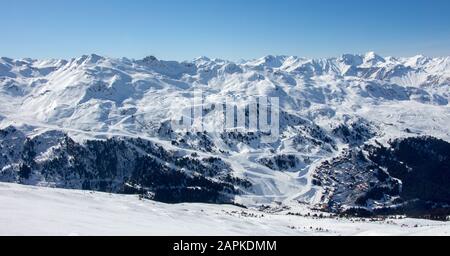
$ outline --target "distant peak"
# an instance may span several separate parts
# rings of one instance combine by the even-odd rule
[[[370,51],[365,54],[364,55],[364,62],[372,64],[375,64],[381,62],[385,62],[385,59],[379,55],[372,51]]]
[[[364,54],[364,58],[369,59],[379,59],[377,58],[383,59],[382,57],[373,51],[370,51]]]
[[[207,62],[211,61],[211,59],[205,56],[201,56],[196,58],[195,57],[194,62],[200,62],[202,61]]]
[[[95,63],[97,62],[101,60],[102,60],[106,59],[102,56],[95,54],[90,54],[89,59],[92,60],[90,61]]]
[[[380,56],[373,51],[369,51],[364,54],[365,57],[369,57],[374,58],[372,57]]]
[[[13,59],[6,57],[2,57],[0,58],[2,61],[9,62],[13,62]]]
[[[149,56],[147,56],[141,60],[145,61],[143,62],[151,63],[159,60],[154,56],[152,55]]]
[[[100,61],[104,60],[105,58],[99,55],[95,54],[91,54],[87,55],[84,55],[79,58],[78,57],[77,63],[82,64],[82,63],[95,64],[99,62]]]
[[[287,57],[285,56],[266,55],[266,56],[263,57],[249,62],[249,64],[259,66],[263,66],[271,68],[277,68],[283,65],[283,63]]]
[[[418,65],[422,65],[426,64],[429,60],[429,58],[423,55],[419,54],[420,55],[417,55],[408,59],[407,62],[408,65],[413,65],[411,66]]]
[[[272,60],[275,60],[277,58],[273,55],[267,55],[261,58],[268,61]]]
[[[419,61],[426,61],[430,59],[430,57],[429,57],[421,54],[417,55],[411,58],[416,60]]]
[[[282,55],[267,55],[262,58],[260,59],[263,59],[267,61],[282,60],[283,60],[289,57],[290,56]]]
[[[340,59],[341,61],[347,65],[354,66],[358,66],[362,64],[363,63],[363,59],[360,55],[350,54],[343,54]]]

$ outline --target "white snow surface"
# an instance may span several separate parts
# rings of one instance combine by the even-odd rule
[[[318,218],[312,217],[287,215],[287,210],[282,210],[270,213],[228,205],[182,204],[171,205],[145,200],[141,200],[136,196],[119,195],[86,191],[68,190],[27,186],[14,184],[0,183],[0,236],[9,235],[19,236],[26,235],[36,235],[40,236],[55,235],[69,236],[102,235],[112,236],[119,235],[189,235],[193,236],[208,235],[235,235],[254,236],[291,235],[295,236],[310,235],[350,235],[355,236],[378,235],[450,235],[450,223],[415,219],[392,219],[372,221],[359,219]],[[309,210],[300,208],[292,211],[305,214]]]

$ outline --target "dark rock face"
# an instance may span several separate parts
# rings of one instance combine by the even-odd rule
[[[389,147],[377,146],[364,146],[344,153],[339,157],[324,163],[317,168],[314,184],[323,186],[326,192],[322,200],[325,204],[326,209],[337,212],[344,212],[357,215],[384,214],[400,213],[415,216],[425,216],[448,215],[450,211],[450,160],[450,143],[431,137],[419,137],[415,138],[398,139],[391,141]]]
[[[57,132],[48,132],[29,139],[23,133],[11,127],[0,131],[0,181],[11,182],[34,185],[44,185],[62,188],[82,189],[118,193],[127,193],[140,194],[158,201],[173,203],[186,202],[231,203],[234,195],[240,193],[240,188],[247,188],[252,185],[247,181],[233,176],[229,165],[219,158],[207,157],[202,157],[180,151],[171,151],[149,141],[131,138],[116,138],[105,140],[94,140],[79,144],[63,133]]]

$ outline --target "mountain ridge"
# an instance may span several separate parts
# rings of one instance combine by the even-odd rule
[[[114,154],[132,157],[130,172],[125,175],[127,179],[142,171],[142,153],[150,150],[145,146],[123,150],[119,144],[132,145],[138,138],[167,151],[164,155],[174,155],[188,158],[197,164],[186,168],[177,166],[176,156],[162,161],[155,151],[148,155],[147,162],[157,161],[169,170],[180,172],[186,179],[178,184],[176,191],[169,187],[164,188],[172,198],[179,198],[179,192],[194,187],[186,184],[199,184],[200,190],[206,191],[222,182],[227,191],[240,191],[226,196],[226,201],[251,206],[274,203],[293,204],[300,202],[315,206],[328,200],[326,193],[340,190],[339,184],[320,186],[314,177],[318,170],[324,173],[324,162],[336,163],[342,157],[358,171],[369,163],[370,159],[355,161],[354,155],[366,154],[365,147],[372,145],[390,146],[390,141],[423,136],[430,136],[450,142],[450,57],[432,58],[418,56],[407,58],[382,57],[372,52],[364,54],[347,54],[333,58],[309,59],[297,57],[268,55],[259,59],[236,63],[224,60],[201,57],[189,62],[165,61],[152,56],[137,60],[125,58],[110,58],[93,54],[65,60],[0,59],[0,129],[6,134],[11,128],[23,133],[14,140],[3,140],[0,148],[5,159],[0,166],[0,180],[14,180],[21,183],[21,174],[34,173],[38,183],[45,183],[46,166],[56,164],[64,175],[48,178],[74,182],[63,173],[70,173],[71,166],[57,161],[75,159],[75,164],[84,166],[77,175],[101,175],[92,171],[103,154],[103,148],[110,144]],[[204,119],[205,124],[217,128],[216,132],[174,131],[170,121],[176,120],[182,109],[190,106],[194,94],[201,90],[204,95],[203,108],[208,110],[211,105],[231,100],[245,113],[245,105],[254,97],[277,97],[280,103],[280,137],[274,143],[263,143],[261,132],[252,133],[235,130],[224,130],[212,119]],[[199,166],[209,165],[214,158],[224,163],[223,175],[207,177],[199,171]],[[161,183],[140,177],[133,182],[138,191],[153,194],[162,188],[153,184]],[[59,151],[70,144],[82,155]],[[34,138],[46,145],[43,149],[36,148],[30,143]],[[9,149],[29,147],[30,151],[19,150],[19,155],[10,155]],[[351,205],[354,201],[335,199],[340,197],[330,195],[334,202]],[[105,158],[108,166],[117,166],[117,158]],[[168,172],[159,173],[156,169],[148,169],[163,180]],[[56,138],[66,137],[73,141],[66,145]],[[370,180],[361,179],[368,184],[364,194],[371,189]],[[109,179],[119,174],[107,172]],[[126,185],[128,181],[120,179],[120,186]],[[343,168],[351,177],[355,172]],[[99,159],[89,159],[87,152]],[[97,145],[95,150],[88,147],[93,144]],[[149,190],[142,190],[145,184]]]

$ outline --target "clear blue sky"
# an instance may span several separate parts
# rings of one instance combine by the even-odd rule
[[[109,56],[138,58],[152,54],[163,59],[185,60],[200,56],[216,57],[234,60],[254,58],[269,54],[277,54],[316,57],[338,56],[343,53],[361,53],[373,50],[383,55],[406,56],[420,53],[431,56],[450,55],[450,1],[444,0],[247,0],[0,0],[0,56],[46,58],[67,58],[89,53],[96,53]]]

